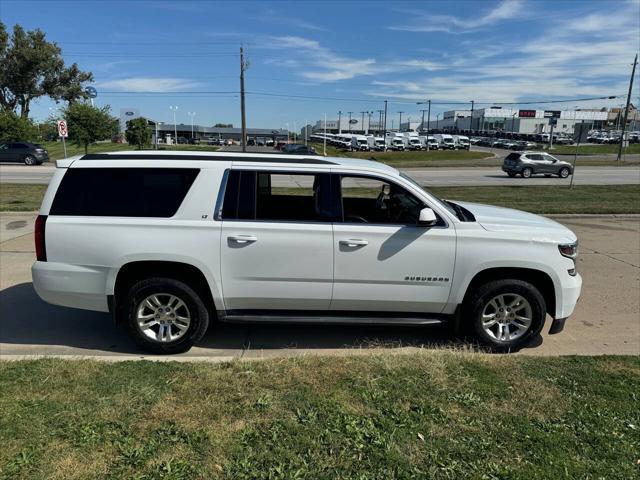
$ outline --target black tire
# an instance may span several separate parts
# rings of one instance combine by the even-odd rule
[[[510,178],[514,178],[516,175],[515,173],[511,172],[507,172],[507,174]]]
[[[24,161],[25,165],[32,166],[36,165],[37,163],[37,161],[35,157],[31,155],[27,155],[24,157]]]
[[[206,332],[209,325],[209,312],[200,295],[187,284],[171,278],[155,277],[140,281],[133,285],[127,294],[125,308],[126,322],[129,333],[136,343],[146,351],[157,354],[174,354],[186,352],[197,342],[201,339]],[[190,323],[186,331],[180,337],[173,341],[161,341],[152,339],[143,333],[137,322],[137,314],[140,304],[151,295],[157,295],[162,296],[162,294],[174,295],[185,303],[190,317]],[[174,326],[169,326],[169,331],[176,330]]]
[[[546,306],[544,298],[535,286],[525,281],[514,279],[504,279],[489,282],[479,287],[476,291],[472,293],[465,306],[465,320],[471,323],[470,329],[481,344],[496,352],[505,352],[516,351],[530,342],[532,338],[538,336],[544,325],[546,314]],[[504,295],[508,298],[512,295],[518,295],[522,297],[528,302],[531,309],[531,322],[527,329],[518,337],[510,340],[500,340],[487,332],[483,326],[482,316],[489,303],[499,295]],[[511,326],[507,326],[507,331],[511,330]],[[500,328],[496,322],[496,328]]]
[[[568,167],[564,167],[559,170],[558,174],[560,178],[568,178],[568,177],[570,174],[571,173],[569,168]]]
[[[532,168],[526,167],[521,171],[521,176],[524,178],[529,178],[532,176],[533,172]]]

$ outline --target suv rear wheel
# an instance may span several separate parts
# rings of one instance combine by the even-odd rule
[[[544,324],[546,313],[546,305],[543,297],[535,286],[527,282],[514,279],[492,281],[483,285],[473,294],[469,301],[467,310],[470,314],[474,333],[481,343],[496,351],[509,351],[516,350],[527,344],[531,338],[539,334]]]
[[[170,278],[155,277],[143,280],[138,282],[131,287],[126,298],[126,316],[129,333],[140,347],[150,352],[160,354],[173,354],[188,351],[205,333],[209,324],[209,314],[205,305],[200,296],[188,285],[180,281]]]

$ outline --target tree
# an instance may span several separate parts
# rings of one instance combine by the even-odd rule
[[[214,128],[233,128],[233,124],[230,124],[218,123],[214,125]]]
[[[38,128],[28,119],[21,118],[12,111],[6,111],[0,110],[0,143],[12,141],[34,141],[38,139]]]
[[[64,100],[70,103],[87,97],[84,91],[84,84],[93,81],[93,73],[81,71],[76,64],[66,67],[59,48],[56,43],[48,42],[41,30],[26,31],[19,25],[15,25],[10,39],[4,23],[0,22],[0,106],[5,110],[16,111],[19,106],[21,118],[28,118],[31,100],[45,95],[56,101]]]
[[[149,127],[147,119],[140,117],[127,121],[126,126],[125,137],[128,143],[132,145],[136,145],[139,150],[146,146],[149,146],[151,142],[151,130]]]
[[[69,135],[69,141],[79,146],[83,146],[86,154],[88,151],[88,146],[96,141],[101,140],[110,139],[114,131],[114,126],[117,125],[117,120],[110,115],[110,107],[106,106],[101,108],[92,106],[84,103],[71,103],[63,112],[63,116],[67,123]]]

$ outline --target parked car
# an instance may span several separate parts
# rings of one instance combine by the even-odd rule
[[[0,144],[0,162],[20,162],[26,165],[39,165],[49,160],[48,152],[42,145],[26,142],[12,142],[8,143]]]
[[[533,175],[542,174],[549,176],[553,175],[557,175],[562,178],[566,178],[573,173],[573,168],[571,164],[560,160],[547,153],[539,152],[526,151],[521,153],[514,152],[505,157],[502,168],[510,177],[514,177],[519,174],[524,178],[529,178]]]
[[[260,321],[410,325],[455,325],[472,331],[481,342],[494,350],[509,351],[523,347],[542,330],[547,313],[554,319],[549,333],[561,332],[580,295],[582,279],[576,270],[577,238],[569,229],[550,219],[520,211],[477,204],[441,200],[392,167],[372,161],[344,158],[299,158],[275,154],[234,155],[206,152],[148,152],[92,153],[81,158],[58,161],[35,224],[36,261],[32,268],[33,285],[40,298],[53,304],[111,313],[144,350],[166,354],[184,352],[201,339],[213,320],[236,322]],[[366,180],[366,191],[356,187]]]
[[[287,144],[282,147],[281,151],[282,153],[300,155],[318,155],[315,149],[311,147],[307,146],[303,144]]]
[[[177,139],[177,143],[180,144],[188,144],[189,142],[187,138],[185,137],[178,137]]]

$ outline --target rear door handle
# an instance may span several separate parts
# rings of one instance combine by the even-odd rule
[[[368,241],[363,239],[346,239],[344,240],[340,240],[339,244],[349,247],[357,247],[364,246],[368,245]]]
[[[232,235],[228,237],[229,240],[240,244],[252,243],[257,241],[257,237],[253,235],[247,235],[240,234],[236,235]]]

